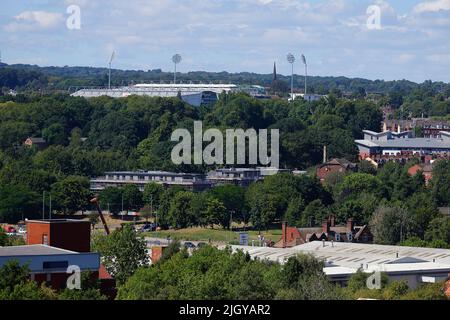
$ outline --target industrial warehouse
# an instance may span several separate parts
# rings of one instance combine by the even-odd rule
[[[414,248],[410,247],[392,246],[326,241],[314,241],[290,248],[247,247],[243,246],[232,246],[233,250],[242,250],[247,253],[254,259],[267,260],[284,264],[290,257],[294,257],[299,254],[309,254],[325,262],[324,272],[332,282],[336,282],[344,286],[347,282],[358,270],[362,270],[366,273],[382,272],[386,273],[390,281],[407,281],[409,288],[415,288],[422,283],[434,283],[445,281],[450,273],[450,249]]]

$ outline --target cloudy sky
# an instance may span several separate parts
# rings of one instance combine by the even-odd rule
[[[124,69],[155,69],[172,70],[171,57],[175,52],[184,56],[179,71],[217,71],[270,73],[275,60],[280,73],[289,74],[290,70],[285,54],[291,52],[299,58],[303,52],[308,59],[310,73],[314,75],[360,77],[372,79],[406,79],[421,82],[427,79],[450,82],[450,0],[187,0],[1,0],[0,21],[0,48],[4,62],[65,66],[106,66],[112,51],[117,53],[112,67]],[[76,29],[77,16],[72,14],[73,4],[80,9],[81,29]],[[376,8],[380,9],[381,25],[376,28]],[[301,72],[301,64],[296,63],[297,72]]]

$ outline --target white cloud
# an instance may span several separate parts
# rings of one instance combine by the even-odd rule
[[[59,25],[63,25],[65,20],[62,13],[57,13],[42,11],[25,11],[14,17],[15,21],[7,25],[6,28],[9,31],[25,31],[32,30],[36,28],[45,29],[52,28]]]
[[[423,2],[416,5],[413,10],[416,13],[435,12],[442,11],[446,11],[450,10],[450,0],[435,0],[437,1],[433,1]]]

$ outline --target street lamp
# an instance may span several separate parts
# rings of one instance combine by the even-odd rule
[[[291,79],[291,97],[292,101],[294,100],[293,89],[294,83],[293,85],[294,77],[294,70],[295,56],[291,53],[290,52],[287,56],[287,60],[289,64],[290,63],[292,68]]]

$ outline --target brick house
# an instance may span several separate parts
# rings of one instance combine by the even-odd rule
[[[316,174],[322,183],[330,173],[337,172],[345,173],[349,171],[354,171],[356,168],[356,164],[352,163],[349,161],[345,159],[332,159],[332,160],[324,163],[318,166],[316,170]]]
[[[352,218],[348,220],[346,225],[335,225],[335,218],[332,216],[323,222],[322,227],[303,228],[289,227],[285,221],[282,225],[282,237],[279,242],[275,244],[275,247],[282,248],[291,247],[314,241],[329,241],[342,242],[365,243],[372,243],[373,237],[368,226],[367,225],[361,226],[356,226]]]
[[[30,148],[34,146],[35,147],[39,150],[43,150],[48,147],[48,145],[46,141],[42,138],[36,138],[30,137],[25,140],[24,145],[30,147]]]
[[[429,185],[430,180],[432,179],[433,167],[431,164],[416,164],[408,169],[408,175],[412,177],[413,176],[420,172],[422,172],[423,176],[424,176],[426,185]]]

